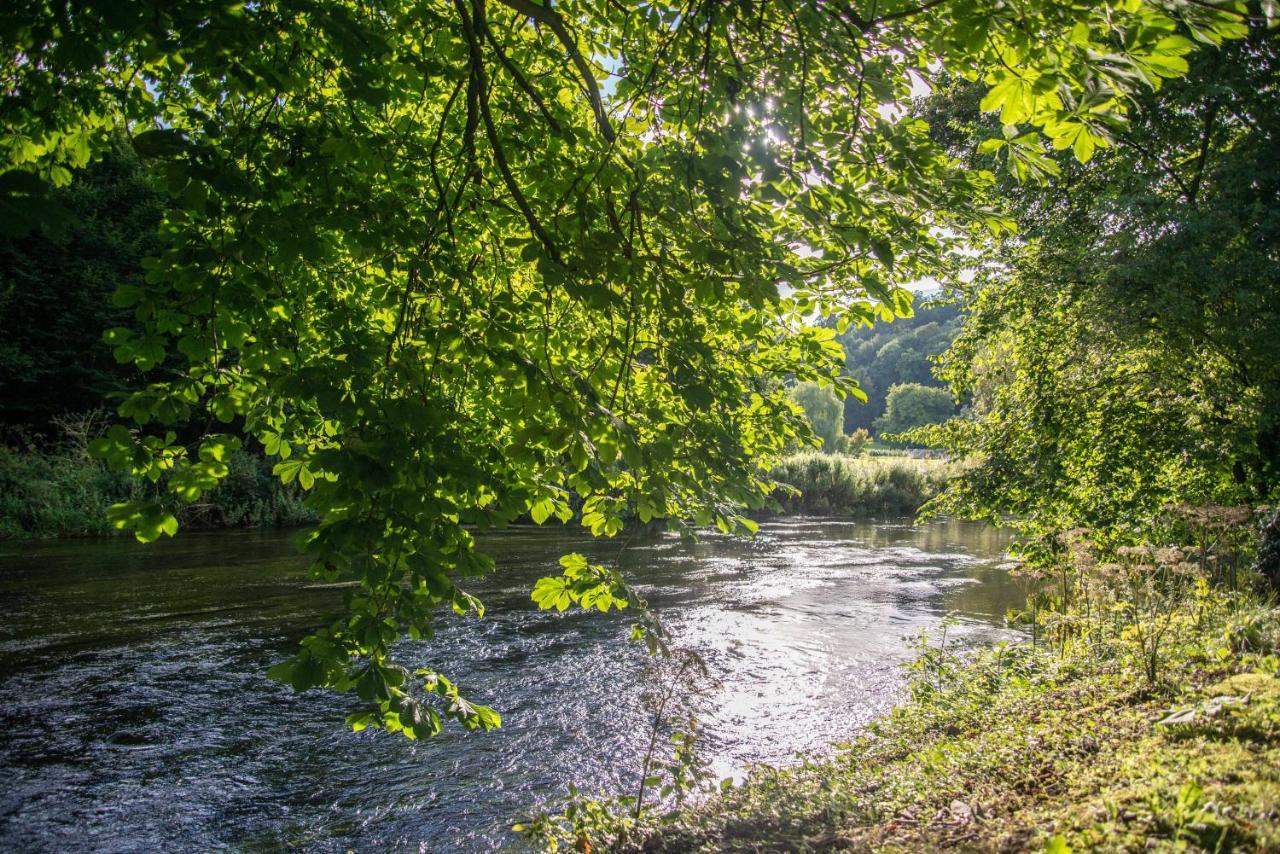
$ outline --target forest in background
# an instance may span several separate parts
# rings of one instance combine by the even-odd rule
[[[886,432],[899,432],[921,424],[898,421],[883,425],[876,423],[885,416],[889,394],[893,385],[912,385],[943,389],[946,384],[934,376],[935,358],[946,352],[961,330],[963,305],[952,298],[937,292],[926,292],[917,296],[912,315],[867,327],[855,327],[838,336],[845,353],[847,374],[855,379],[867,396],[866,403],[847,397],[843,408],[843,425],[845,435],[862,428],[877,435],[883,426]],[[950,415],[957,411],[953,404]]]
[[[238,450],[229,457],[227,479],[197,504],[184,504],[147,479],[112,471],[89,453],[89,445],[105,433],[123,396],[144,382],[135,365],[118,361],[103,335],[109,328],[136,326],[130,311],[115,304],[114,295],[120,287],[137,287],[143,280],[143,259],[160,250],[158,231],[168,199],[121,136],[100,159],[77,171],[68,185],[52,192],[47,204],[58,214],[46,229],[0,232],[0,538],[101,535],[117,532],[107,515],[111,505],[131,500],[158,499],[193,527],[249,527],[304,524],[317,518],[303,507],[300,489],[279,482],[261,450]],[[202,419],[177,426],[184,435],[196,436],[207,427]]]

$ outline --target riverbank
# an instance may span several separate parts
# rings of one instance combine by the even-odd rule
[[[1252,595],[1201,591],[1178,609],[1158,647],[1159,678],[1151,683],[1139,675],[1141,654],[1119,637],[1111,644],[1049,649],[1027,643],[984,650],[966,658],[941,647],[939,638],[923,650],[913,669],[911,699],[871,727],[866,735],[831,758],[790,769],[757,768],[745,782],[672,817],[672,824],[649,837],[642,850],[659,852],[865,849],[903,851],[955,849],[1000,851],[1139,850],[1276,850],[1280,843],[1280,610]]]
[[[145,497],[158,497],[186,528],[240,528],[297,526],[315,520],[314,515],[303,506],[301,492],[296,486],[280,484],[267,460],[239,450],[228,457],[228,476],[196,504],[186,504],[148,482],[109,471],[103,462],[91,458],[83,442],[72,441],[46,449],[16,449],[0,445],[0,539],[23,540],[118,534],[107,520],[107,510],[112,504]]]
[[[185,504],[150,484],[110,471],[87,453],[84,442],[72,436],[62,444],[46,448],[17,449],[0,445],[0,540],[12,540],[109,535],[118,533],[107,520],[106,511],[112,504],[144,497],[158,497],[186,528],[240,528],[297,526],[315,521],[315,516],[303,506],[301,493],[297,486],[280,484],[267,460],[239,450],[228,459],[229,476],[194,505]],[[776,493],[784,515],[799,515],[877,518],[911,515],[944,488],[955,467],[946,461],[900,457],[860,457],[812,452],[785,457],[773,470],[772,476],[785,486]]]

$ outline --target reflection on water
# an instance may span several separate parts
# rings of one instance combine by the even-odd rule
[[[436,666],[460,682],[470,698],[499,707],[505,727],[493,734],[455,732],[421,743],[341,727],[347,700],[318,691],[302,698],[262,677],[264,669],[339,608],[341,592],[310,582],[286,535],[233,532],[194,534],[146,547],[122,540],[0,546],[0,587],[7,618],[0,631],[0,842],[6,850],[132,850],[155,848],[486,850],[510,841],[505,829],[533,804],[559,798],[570,780],[587,789],[633,787],[646,726],[639,702],[643,650],[625,642],[627,615],[537,612],[527,594],[568,550],[615,560],[619,546],[552,529],[514,529],[481,537],[501,570],[476,588],[490,610],[484,621],[445,619],[437,638],[399,648],[403,663]],[[906,638],[957,611],[956,635],[973,642],[998,638],[1005,609],[1022,601],[1022,592],[1000,567],[1008,533],[965,523],[894,524],[802,519],[766,524],[753,542],[712,535],[693,545],[665,535],[631,543],[621,556],[622,567],[660,614],[679,644],[699,649],[720,681],[703,733],[717,772],[732,775],[754,761],[781,762],[848,737],[900,695]]]

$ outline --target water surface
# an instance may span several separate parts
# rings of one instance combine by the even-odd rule
[[[570,780],[585,789],[631,790],[638,774],[637,752],[649,735],[641,703],[643,650],[625,641],[628,615],[538,612],[527,595],[537,577],[555,572],[558,556],[572,550],[619,563],[658,612],[678,643],[700,651],[718,681],[703,728],[708,756],[721,776],[739,773],[752,762],[784,763],[848,737],[900,696],[909,638],[955,612],[960,619],[951,636],[974,643],[1002,637],[1002,615],[1024,595],[1001,567],[1008,533],[965,523],[871,523],[802,519],[765,524],[754,542],[709,535],[696,544],[661,535],[632,541],[625,551],[564,530],[524,528],[482,535],[481,544],[498,560],[499,572],[474,588],[490,610],[484,620],[445,618],[434,640],[401,644],[401,662],[438,668],[462,684],[465,695],[502,711],[504,729],[488,734],[455,731],[424,743],[342,727],[350,699],[318,691],[300,696],[262,676],[309,630],[337,612],[342,592],[311,582],[286,533],[187,533],[147,547],[123,539],[32,545],[0,544],[0,590],[6,613],[0,639],[0,849],[35,850],[488,850],[510,843],[509,825],[537,803],[557,801]]]

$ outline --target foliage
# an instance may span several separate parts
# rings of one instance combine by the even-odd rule
[[[939,494],[956,469],[945,461],[896,458],[853,457],[809,452],[793,455],[782,459],[771,472],[771,477],[793,490],[780,496],[780,505],[785,512],[812,515],[867,516],[897,516],[913,514],[930,499]]]
[[[624,608],[629,605],[632,594],[627,588],[618,573],[601,565],[590,565],[582,555],[574,553],[562,557],[560,561],[564,573],[560,578],[548,577],[539,580],[533,589],[532,598],[541,608],[563,611],[572,603],[587,609],[594,607],[603,612],[608,612],[611,607]]]
[[[322,522],[305,543],[319,577],[357,581],[346,614],[303,641],[297,657],[274,672],[296,686],[354,690],[365,706],[351,720],[417,733],[426,708],[488,726],[434,671],[411,675],[390,658],[397,637],[428,635],[439,606],[475,611],[465,583],[494,564],[475,550],[470,525],[502,525],[540,506],[562,514],[572,490],[593,533],[616,534],[624,510],[672,524],[738,526],[740,509],[764,506],[769,460],[808,431],[785,397],[784,381],[826,380],[851,393],[837,332],[909,308],[905,284],[948,268],[954,245],[975,229],[1003,229],[1008,221],[981,207],[991,176],[959,166],[904,109],[914,80],[942,65],[989,90],[982,103],[1020,136],[1018,156],[1031,163],[1036,129],[1085,158],[1139,90],[1183,73],[1194,44],[1179,28],[1211,44],[1242,35],[1241,8],[1188,0],[1071,5],[988,0],[944,5],[690,4],[457,0],[313,3],[308,0],[53,3],[17,0],[0,22],[5,99],[0,104],[0,218],[16,229],[49,225],[48,188],[65,185],[121,128],[172,198],[144,284],[119,286],[114,298],[136,321],[107,332],[115,357],[147,375],[118,409],[140,429],[115,429],[94,449],[113,465],[196,501],[226,474],[235,439],[262,443],[283,482],[300,484]],[[114,509],[113,518],[145,540],[175,531],[178,520],[160,501],[146,500]],[[207,411],[223,431],[192,440],[172,428]]]
[[[1152,687],[1160,680],[1167,636],[1189,609],[1199,621],[1215,588],[1237,592],[1247,576],[1251,553],[1257,549],[1259,531],[1253,510],[1247,507],[1178,507],[1170,509],[1158,519],[1161,539],[1133,545],[1117,545],[1110,531],[1073,530],[1061,536],[1051,558],[1042,555],[1022,570],[1038,581],[1025,613],[1011,615],[1012,623],[1031,624],[1033,645],[1041,636],[1065,654],[1072,646],[1095,650],[1112,647],[1123,652],[1137,665],[1134,673]]]
[[[158,250],[158,229],[165,200],[146,175],[130,147],[116,140],[98,161],[79,171],[73,183],[52,193],[46,203],[65,212],[66,223],[58,230],[14,236],[0,232],[0,424],[42,431],[49,429],[56,416],[100,408],[109,394],[122,391],[136,373],[131,366],[118,365],[101,336],[107,327],[131,325],[130,313],[110,303],[117,286],[142,284],[142,258]]]
[[[860,457],[869,450],[872,440],[868,431],[864,428],[857,428],[846,436],[840,449],[841,453],[854,457]]]
[[[1163,505],[1267,503],[1280,491],[1280,285],[1274,260],[1280,241],[1280,186],[1274,164],[1280,156],[1280,36],[1257,26],[1248,39],[1193,58],[1191,75],[1140,97],[1132,121],[1085,165],[1060,156],[1054,163],[1062,178],[1042,188],[1009,186],[1006,194],[1023,236],[997,245],[982,264],[961,336],[943,360],[942,373],[957,394],[972,396],[972,417],[929,432],[929,439],[974,462],[933,507],[940,512],[990,518],[1017,516],[1028,534],[1039,538],[1076,527],[1150,530]],[[927,111],[943,136],[962,148],[985,134],[974,103],[980,94],[961,86]]]
[[[757,768],[744,784],[680,813],[643,843],[646,851],[742,851],[843,848],[858,850],[1270,850],[1280,842],[1280,613],[1271,602],[1225,585],[1204,584],[1196,595],[1170,598],[1161,647],[1162,677],[1157,683],[1135,690],[1134,676],[1145,671],[1145,651],[1116,632],[1100,643],[1002,644],[974,651],[921,638],[919,656],[911,666],[910,698],[836,756],[790,769]],[[1093,620],[1081,600],[1063,615]],[[1117,601],[1123,601],[1128,581],[1115,578]],[[1187,540],[1179,549],[1186,555],[1198,553],[1198,544]],[[1121,621],[1152,618],[1123,611]]]
[[[855,379],[867,397],[867,401],[846,400],[844,430],[848,432],[870,428],[885,412],[887,394],[892,385],[910,383],[932,386],[943,385],[933,374],[933,360],[949,348],[961,328],[961,304],[935,296],[919,299],[910,317],[896,318],[891,322],[853,328],[838,337],[846,352],[846,372]]]
[[[875,428],[880,435],[903,433],[917,428],[940,423],[955,415],[956,407],[952,394],[946,390],[913,383],[892,385],[887,393],[885,414],[875,422]]]
[[[821,449],[827,453],[834,453],[840,450],[840,440],[842,436],[844,405],[833,388],[813,382],[804,382],[793,387],[789,392],[791,399],[801,406],[808,421],[813,435],[821,440]]]
[[[281,484],[272,474],[270,462],[241,450],[227,456],[227,475],[197,503],[186,504],[164,491],[165,483],[152,484],[111,470],[88,454],[87,444],[100,434],[107,416],[100,411],[80,415],[56,417],[54,426],[62,436],[56,442],[43,435],[35,444],[0,445],[0,539],[18,539],[111,534],[108,512],[113,505],[132,500],[157,499],[185,525],[198,528],[291,526],[316,521],[302,505],[299,489]]]

